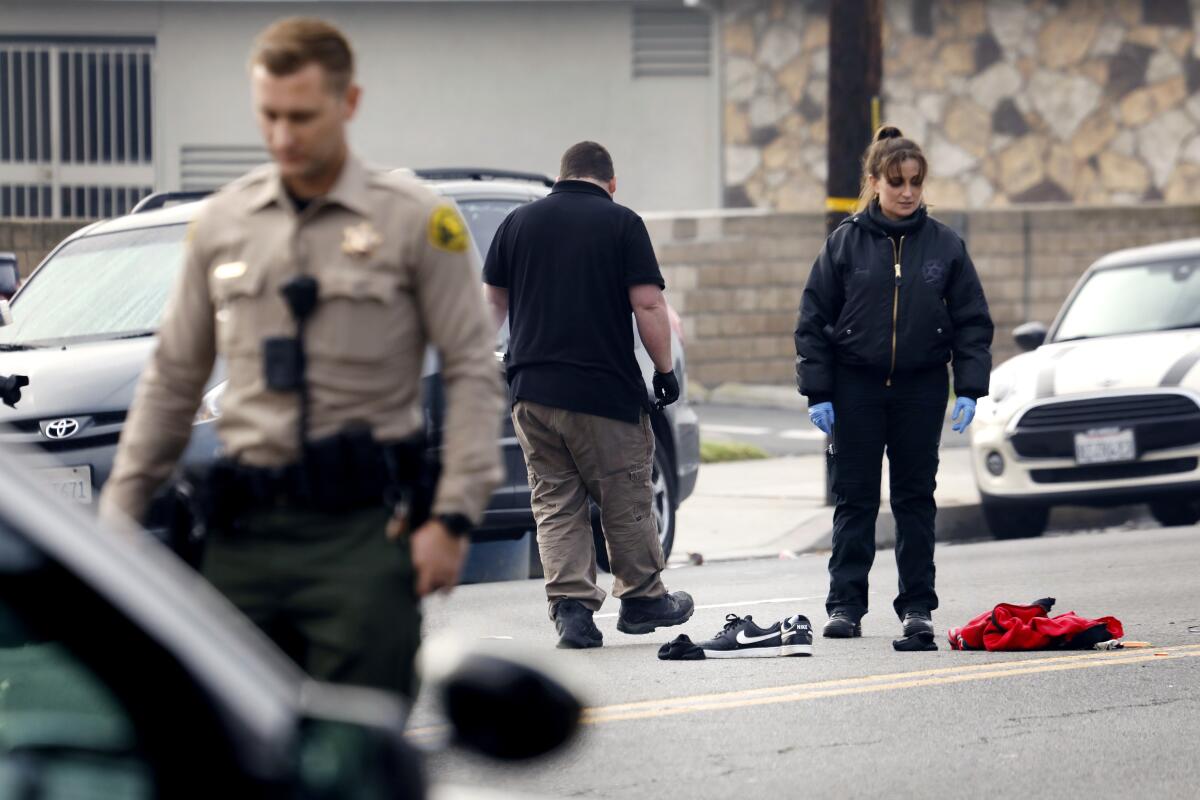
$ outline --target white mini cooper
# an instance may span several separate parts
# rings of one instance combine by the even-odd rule
[[[972,462],[987,524],[997,539],[1040,535],[1045,529],[1050,508],[1056,505],[1100,506],[1148,503],[1153,516],[1163,525],[1190,525],[1200,521],[1200,238],[1114,252],[1094,263],[1079,280],[1048,330],[1041,323],[1026,323],[1013,332],[1024,352],[1000,365],[992,372],[990,396],[980,399],[971,439]]]

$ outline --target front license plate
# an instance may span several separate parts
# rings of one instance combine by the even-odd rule
[[[1076,463],[1081,464],[1092,464],[1131,461],[1137,459],[1134,431],[1130,429],[1105,428],[1097,429],[1075,434],[1075,443]]]
[[[54,468],[39,470],[40,477],[51,485],[53,490],[65,500],[86,504],[91,504],[93,500],[92,479],[92,468],[88,466]]]

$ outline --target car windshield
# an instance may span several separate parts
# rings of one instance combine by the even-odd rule
[[[12,302],[13,324],[0,328],[0,348],[50,346],[68,342],[150,335],[157,329],[183,256],[187,226],[180,224],[89,236],[68,243],[35,273]]]
[[[1200,327],[1200,259],[1149,263],[1098,270],[1088,278],[1067,309],[1054,337],[1054,341],[1088,338],[1196,327]]]
[[[486,257],[492,241],[499,226],[511,211],[525,202],[514,199],[455,199],[482,257]]]

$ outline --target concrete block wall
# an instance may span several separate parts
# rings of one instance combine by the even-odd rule
[[[0,251],[10,251],[16,253],[22,278],[27,277],[49,252],[60,242],[72,233],[90,223],[81,221],[44,221],[6,220],[0,219]]]
[[[686,337],[689,377],[710,388],[729,381],[789,385],[794,381],[794,348],[792,338],[800,297],[811,266],[824,241],[824,219],[822,214],[731,210],[645,216],[668,286],[667,297],[681,316]],[[1200,207],[1149,203],[1126,208],[1047,205],[962,212],[938,209],[932,213],[963,234],[984,285],[997,330],[993,351],[996,364],[1018,353],[1011,331],[1025,321],[1036,320],[1049,324],[1080,275],[1097,258],[1116,249],[1200,236]]]

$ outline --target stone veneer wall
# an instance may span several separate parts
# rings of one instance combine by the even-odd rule
[[[1200,199],[1200,0],[885,0],[882,121],[894,124],[924,147],[932,165],[927,200],[944,208],[982,208],[1032,202],[1071,202],[1094,205],[1160,200],[1177,203]],[[726,206],[757,206],[786,211],[823,209],[826,148],[825,112],[828,68],[828,0],[730,0],[721,13],[724,96],[724,161]]]
[[[792,338],[800,297],[812,263],[824,241],[824,219],[819,213],[770,213],[748,210],[645,216],[667,283],[667,296],[684,321],[689,378],[709,387],[728,382],[794,384],[794,346]],[[1034,319],[1049,323],[1083,270],[1101,255],[1116,249],[1200,235],[1200,206],[1150,203],[1133,208],[1043,206],[939,214],[940,218],[963,234],[983,282],[997,330],[993,351],[996,364],[1018,352],[1010,334],[1016,325]]]

